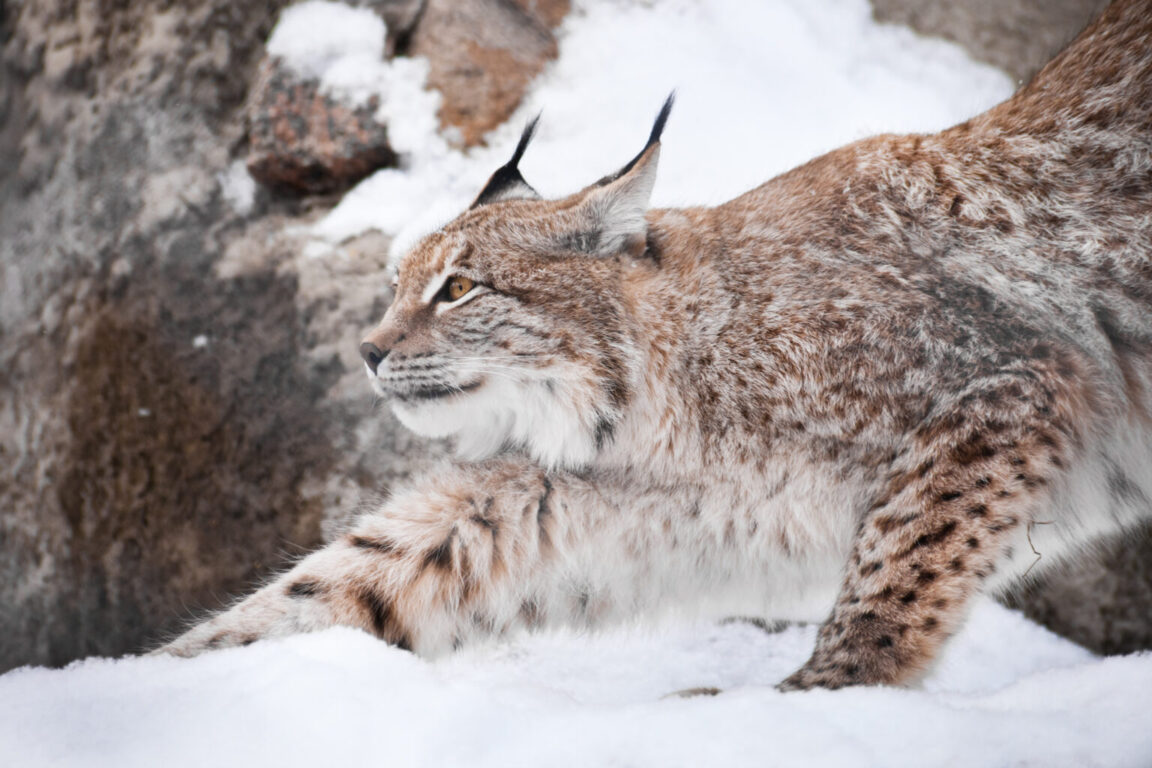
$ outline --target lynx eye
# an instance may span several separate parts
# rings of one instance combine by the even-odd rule
[[[462,297],[474,288],[474,282],[469,278],[462,276],[452,276],[447,282],[444,289],[444,295],[448,301],[454,301]]]

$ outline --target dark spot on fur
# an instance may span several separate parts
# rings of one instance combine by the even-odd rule
[[[520,619],[529,627],[536,627],[540,625],[541,621],[540,607],[538,601],[534,598],[530,598],[522,601],[519,611]]]
[[[953,453],[953,458],[956,463],[963,466],[969,465],[979,461],[989,459],[996,455],[996,449],[982,440],[979,440],[959,446]]]
[[[544,491],[539,498],[537,509],[537,517],[538,521],[550,513],[550,509],[548,504],[549,498],[553,489],[552,485],[549,479],[545,476],[542,480]]]
[[[917,582],[919,584],[925,584],[930,583],[936,580],[938,574],[934,571],[926,569],[918,573]]]
[[[977,538],[973,537],[969,537],[966,541],[967,547],[971,549],[979,549],[980,544]]]
[[[877,572],[883,567],[883,563],[880,561],[875,561],[863,565],[860,569],[860,576],[865,577]]]
[[[597,450],[601,449],[613,439],[616,425],[611,421],[606,418],[602,418],[597,421],[594,431],[594,444]]]
[[[324,593],[327,589],[316,581],[298,581],[289,585],[286,591],[289,596],[298,598],[313,597]]]
[[[953,571],[958,573],[963,571],[965,566],[964,561],[960,558],[953,558],[949,564],[949,570]]]
[[[928,616],[924,621],[922,625],[923,629],[927,631],[935,630],[938,626],[939,622],[937,618],[932,616]]]
[[[981,518],[986,516],[987,512],[987,507],[983,503],[972,507],[967,510],[967,516],[970,518]]]
[[[358,594],[358,599],[367,611],[375,634],[381,638],[385,638],[391,621],[392,613],[392,605],[374,589],[370,587],[363,587]]]
[[[947,521],[936,530],[932,532],[924,534],[917,538],[908,548],[901,552],[898,556],[902,558],[910,555],[916,550],[924,547],[933,546],[946,540],[953,532],[957,525],[955,521]]]
[[[975,485],[978,487],[984,487],[988,486],[991,482],[991,478],[986,476],[980,478],[975,481]]]
[[[913,590],[911,590],[906,593],[900,598],[900,602],[906,605],[915,602],[917,599],[917,593]]]
[[[450,569],[452,564],[452,541],[456,533],[455,527],[446,538],[438,545],[427,552],[424,559],[424,566],[429,567],[434,566],[444,570]]]
[[[494,536],[498,529],[497,524],[480,513],[476,513],[471,516],[470,520],[475,523],[491,531]]]
[[[369,538],[357,535],[352,535],[349,540],[352,546],[362,549],[373,550],[382,553],[389,553],[395,551],[395,544],[385,539],[377,538]]]
[[[900,527],[902,527],[918,519],[919,515],[915,514],[907,514],[900,516],[890,516],[892,515],[879,516],[874,519],[873,524],[882,534],[886,534]]]
[[[950,491],[939,494],[938,501],[943,502],[949,502],[961,497],[963,495],[961,491]]]
[[[869,623],[874,621],[878,618],[876,613],[873,611],[865,611],[858,615],[855,619],[856,622],[861,623]]]
[[[876,643],[877,647],[881,649],[891,647],[894,643],[893,638],[889,635],[884,635],[877,639]]]

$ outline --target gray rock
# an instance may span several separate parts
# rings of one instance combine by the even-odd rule
[[[382,491],[436,448],[411,441],[373,401],[354,351],[361,333],[381,315],[388,291],[378,275],[387,247],[366,237],[324,258],[306,259],[286,230],[315,216],[311,209],[255,191],[251,205],[232,206],[225,179],[243,155],[243,108],[279,4],[194,0],[166,8],[143,2],[42,0],[13,7],[4,22],[0,159],[10,171],[0,175],[0,630],[0,670],[25,663],[60,664],[80,656],[138,651],[178,628],[198,610],[217,608],[321,540],[325,529],[364,497]]]
[[[925,35],[944,38],[963,45],[974,58],[1004,69],[1022,85],[1069,42],[1108,4],[1108,0],[968,0],[961,2],[943,0],[871,0],[875,18],[880,21],[905,25]]]

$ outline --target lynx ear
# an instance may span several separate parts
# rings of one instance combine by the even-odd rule
[[[647,142],[641,152],[620,170],[602,179],[588,189],[576,210],[582,221],[579,232],[571,245],[599,256],[612,255],[635,245],[642,246],[647,228],[645,217],[655,182],[660,150],[660,138],[674,101],[674,92],[667,99],[661,108]]]
[[[539,114],[526,125],[510,161],[496,171],[489,179],[470,207],[470,209],[498,201],[517,199],[540,199],[540,195],[525,181],[518,168],[518,164],[534,134],[540,118]]]

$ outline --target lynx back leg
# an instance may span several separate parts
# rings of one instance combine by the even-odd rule
[[[833,613],[819,631],[815,652],[803,667],[780,684],[780,690],[802,690],[817,687],[834,688],[863,684],[901,684],[914,681],[930,666],[943,642],[951,636],[965,617],[968,601],[983,590],[985,581],[1011,553],[1032,518],[1048,502],[1051,484],[1064,462],[1065,438],[1055,428],[1041,427],[1025,435],[973,431],[960,440],[946,440],[923,458],[916,468],[893,476],[887,493],[877,500],[862,522]]]

